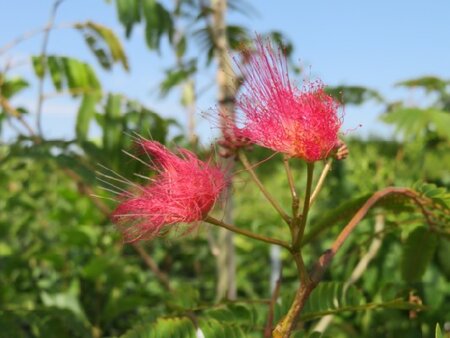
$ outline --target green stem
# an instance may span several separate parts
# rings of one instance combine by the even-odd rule
[[[291,222],[290,218],[273,197],[265,188],[262,183],[257,176],[246,156],[242,151],[239,151],[238,154],[240,160],[260,190],[266,198],[277,211],[283,219],[287,224],[290,224]]]
[[[313,178],[314,166],[314,162],[307,162],[307,177],[306,190],[305,194],[304,203],[301,220],[296,238],[293,239],[293,246],[292,246],[294,250],[299,250],[300,246],[304,233],[307,221],[310,204],[311,191]]]
[[[301,217],[297,217],[294,213],[294,217],[290,225],[292,237],[292,246],[290,251],[295,262],[296,263],[297,271],[301,281],[293,302],[287,314],[277,325],[273,333],[273,337],[280,338],[290,337],[291,333],[295,326],[299,316],[300,311],[302,310],[310,294],[315,286],[309,275],[305,266],[300,248],[301,241],[303,236],[307,220],[310,204],[314,167],[314,163],[307,163],[307,179],[304,203]],[[288,180],[290,175],[285,161],[285,165],[288,175]],[[292,192],[292,185],[290,182],[291,190]]]
[[[286,172],[291,193],[292,199],[292,216],[294,219],[298,217],[299,205],[300,203],[299,198],[296,191],[292,171],[289,164],[289,158],[285,155],[283,159],[283,161]]]
[[[331,168],[332,160],[332,158],[329,158],[326,163],[323,169],[316,186],[311,196],[309,205],[312,206],[318,195],[325,181],[325,179],[328,173]]]
[[[250,231],[236,227],[236,226],[228,224],[210,216],[206,216],[205,221],[211,224],[216,225],[229,230],[236,233],[261,241],[272,244],[278,245],[287,249],[290,249],[290,245],[287,242],[273,238],[267,237],[262,235],[256,234]]]
[[[300,278],[302,284],[307,284],[311,282],[311,280],[308,273],[304,263],[302,255],[300,251],[290,251],[293,256],[297,268],[298,274]]]

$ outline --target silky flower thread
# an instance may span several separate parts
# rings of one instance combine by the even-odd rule
[[[145,239],[149,239],[165,234],[173,229],[173,225],[181,223],[191,224],[190,230],[197,225],[208,213],[228,183],[221,169],[198,159],[196,155],[185,149],[178,149],[178,155],[171,152],[158,142],[146,140],[142,140],[138,144],[142,150],[148,154],[153,160],[150,167],[156,171],[157,175],[148,186],[140,187],[131,193],[125,194],[121,197],[121,202],[112,215],[113,222],[117,224],[122,231],[126,242],[132,242]]]
[[[242,122],[240,127],[236,126],[233,121],[228,121],[227,129],[232,130],[237,137],[247,139],[254,143],[292,157],[301,158],[309,162],[317,161],[328,157],[330,153],[339,144],[338,133],[342,123],[342,118],[338,115],[339,104],[324,91],[324,85],[319,81],[305,83],[302,89],[295,87],[289,78],[286,58],[281,49],[274,49],[269,41],[257,36],[255,43],[256,51],[244,50],[243,57],[246,62],[238,66],[244,78],[244,82],[236,101],[236,107],[242,116]]]

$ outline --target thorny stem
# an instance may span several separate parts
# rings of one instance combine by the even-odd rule
[[[284,241],[273,238],[268,237],[254,233],[244,229],[239,228],[235,226],[221,221],[211,216],[206,216],[204,221],[214,225],[216,225],[242,235],[261,241],[272,244],[278,245],[287,249],[291,248],[290,247],[289,243]]]
[[[238,154],[240,160],[249,173],[253,180],[266,198],[277,211],[283,219],[287,224],[290,224],[291,222],[290,218],[273,197],[266,189],[263,185],[261,181],[260,181],[248,160],[245,154],[241,151],[239,151]]]
[[[49,37],[54,24],[55,19],[57,10],[60,5],[64,0],[55,0],[50,16],[50,18],[44,35],[40,57],[40,61],[44,70],[45,68],[45,62],[44,58],[46,57]],[[45,72],[39,79],[38,86],[38,100],[36,110],[36,124],[37,130],[39,135],[42,136],[42,108],[44,100],[44,84]]]
[[[307,221],[310,205],[311,190],[313,178],[314,166],[314,162],[309,162],[311,163],[307,163],[307,177],[306,190],[304,200],[304,204],[302,212],[301,220],[299,225],[299,229],[295,239],[293,237],[293,250],[299,250],[300,246],[304,233]]]
[[[286,172],[291,193],[292,199],[292,216],[294,219],[298,217],[299,205],[300,203],[299,198],[297,194],[293,177],[291,168],[290,167],[289,162],[289,158],[285,155],[283,159],[283,161]]]
[[[331,168],[332,160],[332,158],[329,158],[326,163],[322,171],[316,186],[311,196],[309,205],[312,206],[316,199],[325,181],[325,179],[328,173]]]

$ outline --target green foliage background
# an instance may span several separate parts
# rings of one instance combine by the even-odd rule
[[[72,140],[50,140],[37,133],[19,133],[13,141],[0,146],[0,337],[196,337],[197,328],[201,329],[205,337],[261,337],[266,326],[271,293],[270,286],[271,265],[268,245],[236,236],[238,300],[216,300],[216,262],[211,237],[216,230],[204,224],[186,238],[172,237],[145,243],[138,248],[123,243],[108,217],[115,204],[111,199],[110,169],[133,182],[143,183],[143,179],[134,174],[149,175],[145,165],[128,157],[122,150],[132,152],[135,134],[148,135],[163,143],[193,147],[206,158],[210,151],[192,144],[177,121],[163,118],[149,108],[116,93],[103,93],[94,66],[68,56],[46,55],[31,56],[36,78],[50,78],[55,91],[66,91],[80,103],[75,126],[76,138]],[[430,226],[413,203],[401,200],[385,200],[362,222],[333,262],[322,284],[315,290],[303,312],[295,337],[321,336],[313,333],[320,318],[328,314],[335,315],[322,337],[432,337],[436,326],[450,319],[450,228],[449,224],[450,188],[450,102],[449,80],[424,77],[401,82],[399,86],[419,88],[436,99],[429,107],[409,107],[404,102],[388,103],[374,90],[358,86],[329,88],[329,92],[346,103],[356,105],[375,99],[386,108],[381,120],[397,127],[396,140],[345,138],[351,153],[345,161],[335,162],[320,197],[313,209],[304,242],[307,266],[311,264],[329,245],[352,215],[372,193],[387,186],[413,187],[437,206],[433,212],[434,225]],[[180,60],[168,73],[160,88],[163,93],[188,82],[192,74],[207,66],[215,56],[209,25],[197,27],[191,35],[174,37],[176,20],[196,20],[211,15],[210,7],[195,7],[194,1],[180,1],[172,11],[156,1],[116,0],[118,16],[129,37],[135,25],[145,24],[145,41],[150,49],[158,49],[162,39],[168,38]],[[266,235],[288,240],[289,232],[242,169],[238,167],[234,188],[236,225]],[[110,69],[115,62],[128,69],[127,57],[119,38],[108,28],[89,21],[74,26],[82,35],[103,68]],[[265,161],[272,153],[255,147],[248,155],[253,163],[261,162],[256,170],[261,179],[286,210],[290,209],[290,196],[281,157],[277,156]],[[10,106],[10,100],[28,86],[28,81],[3,70],[0,74],[0,126],[11,121],[27,121],[25,108]],[[274,307],[274,322],[286,313],[298,282],[295,267],[286,253],[281,252],[283,271],[280,296]],[[358,263],[377,239],[382,245],[361,276],[352,284],[347,283]],[[182,59],[194,36],[204,45],[206,63]],[[236,48],[250,38],[244,27],[229,26],[230,46]],[[294,163],[297,186],[305,186],[305,165],[299,161]],[[93,139],[88,128],[95,120],[102,133]],[[374,233],[376,216],[383,222],[382,231]],[[272,38],[283,41],[282,35],[273,31]],[[151,270],[146,256],[158,267]]]

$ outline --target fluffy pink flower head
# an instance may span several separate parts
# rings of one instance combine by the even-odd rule
[[[269,40],[257,37],[255,51],[244,51],[244,58],[247,62],[239,67],[244,77],[242,92],[237,96],[236,107],[243,115],[242,128],[235,127],[234,133],[239,136],[248,139],[252,142],[279,152],[311,162],[326,158],[338,143],[338,133],[343,121],[338,113],[339,105],[332,97],[325,93],[323,84],[319,82],[307,83],[303,89],[296,88],[289,78],[286,59],[281,50],[273,48]]]
[[[195,225],[205,217],[211,209],[226,185],[225,175],[219,168],[201,161],[192,153],[185,149],[178,149],[178,156],[171,152],[158,142],[145,140],[139,142],[139,146],[153,159],[152,168],[157,171],[157,175],[148,186],[140,187],[132,193],[125,194],[113,214],[112,219],[123,231],[125,241],[130,242],[145,239],[149,239],[166,233],[174,225],[178,223],[189,223]]]

